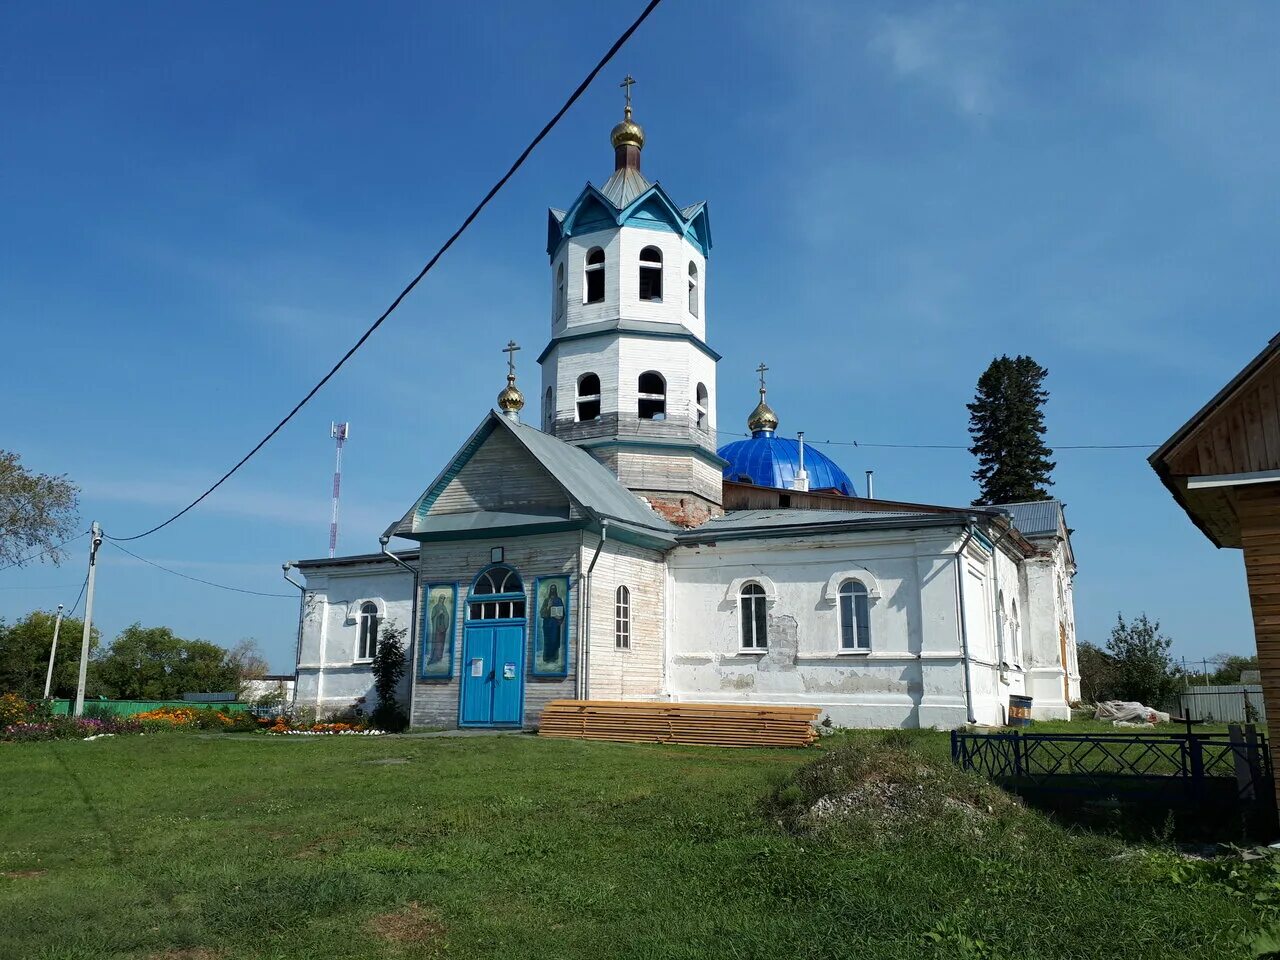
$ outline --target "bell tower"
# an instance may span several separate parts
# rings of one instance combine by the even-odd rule
[[[722,513],[722,459],[716,454],[716,353],[705,343],[707,265],[711,239],[706,203],[677,207],[659,183],[650,182],[640,171],[645,132],[633,118],[630,87],[635,82],[627,76],[624,117],[611,131],[615,170],[601,188],[588,183],[568,210],[550,209],[548,227],[551,288],[551,340],[538,359],[542,367],[542,429],[585,449],[613,471],[621,482],[674,522],[691,526]]]

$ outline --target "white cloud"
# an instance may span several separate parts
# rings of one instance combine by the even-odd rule
[[[870,44],[872,53],[886,60],[896,76],[922,84],[947,99],[959,114],[974,119],[989,116],[1006,97],[1003,80],[1002,34],[989,19],[965,5],[944,4],[906,16],[885,16],[873,34]]]

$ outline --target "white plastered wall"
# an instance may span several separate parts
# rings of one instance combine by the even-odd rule
[[[410,642],[412,605],[412,575],[388,562],[353,566],[313,567],[304,570],[307,588],[304,594],[295,701],[297,706],[315,708],[322,716],[357,704],[370,711],[376,704],[371,663],[357,659],[360,603],[371,600],[378,605],[382,626],[392,623],[406,629],[405,645]],[[402,703],[408,704],[409,687],[407,679],[401,694]]]
[[[679,546],[669,557],[668,690],[673,699],[696,701],[813,704],[837,725],[871,727],[955,726],[966,722],[965,678],[956,587],[958,535],[923,530],[888,533],[844,533],[795,540],[767,539],[726,542],[713,546]],[[838,650],[837,603],[831,584],[846,576],[863,580],[873,595],[870,604],[871,652],[848,655]],[[738,593],[747,578],[763,583],[768,597],[770,641],[767,653],[747,653],[740,650]],[[997,723],[1000,688],[989,639],[984,647],[988,667],[972,671],[975,708],[980,721]],[[965,597],[971,611],[984,609],[973,597]]]

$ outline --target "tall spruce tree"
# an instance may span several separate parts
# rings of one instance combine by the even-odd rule
[[[978,380],[974,402],[967,405],[970,415],[971,451],[980,464],[972,476],[980,485],[980,495],[972,502],[977,506],[1050,499],[1046,488],[1052,485],[1050,475],[1056,464],[1048,459],[1053,451],[1042,441],[1045,433],[1043,406],[1049,395],[1042,384],[1048,372],[1030,357],[1020,355],[1012,359],[1004,354],[993,361]]]

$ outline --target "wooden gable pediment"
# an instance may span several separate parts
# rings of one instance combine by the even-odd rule
[[[1195,523],[1219,546],[1241,546],[1238,498],[1244,488],[1280,483],[1280,336],[1276,339],[1150,457],[1150,463]]]
[[[489,529],[571,520],[582,516],[581,510],[555,478],[508,430],[481,429],[455,457],[450,465],[419,501],[413,513],[412,533],[455,532]]]

